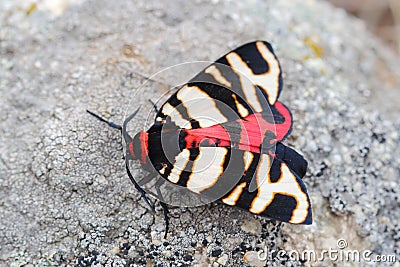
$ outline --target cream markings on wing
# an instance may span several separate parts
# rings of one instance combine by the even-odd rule
[[[179,111],[167,102],[163,106],[161,112],[166,115],[170,117],[173,122],[178,126],[184,129],[191,129],[191,125],[189,121],[183,118]]]
[[[256,45],[259,52],[268,64],[270,69],[265,74],[257,75],[257,77],[260,77],[259,82],[256,83],[266,92],[268,96],[268,100],[271,105],[275,103],[277,99],[279,90],[279,77],[281,70],[278,62],[276,58],[273,53],[269,50],[263,42],[257,42]]]
[[[175,162],[168,177],[167,177],[169,181],[173,183],[177,183],[179,180],[181,174],[184,170],[189,160],[190,155],[190,151],[187,149],[183,149],[175,158]]]
[[[262,109],[257,97],[256,92],[256,85],[260,87],[268,96],[268,100],[269,104],[273,105],[276,101],[278,96],[279,86],[279,81],[280,69],[279,64],[277,60],[271,51],[261,42],[257,42],[256,45],[259,52],[262,56],[264,60],[268,63],[269,69],[265,73],[261,74],[254,74],[253,72],[237,53],[233,52],[228,54],[226,57],[230,65],[238,76],[240,77],[241,84],[243,88],[244,93],[248,102],[252,105],[256,112],[261,112]]]
[[[192,172],[189,177],[187,182],[187,186],[189,190],[196,193],[200,193],[204,190],[212,187],[218,180],[224,171],[223,166],[225,161],[225,157],[228,153],[228,149],[223,147],[199,147],[199,156],[195,159],[193,163]]]
[[[237,53],[232,52],[225,56],[228,62],[236,74],[239,76],[243,92],[245,96],[247,101],[253,108],[257,112],[262,112],[262,107],[260,103],[256,94],[256,89],[254,85],[254,81],[251,78],[252,72],[247,65]]]
[[[250,166],[250,165],[252,162],[254,157],[253,153],[246,151],[244,153],[244,158],[243,158],[245,166],[243,167],[245,167],[245,171],[247,171]]]
[[[226,197],[222,199],[222,203],[223,202],[228,205],[232,206],[236,205],[236,204],[240,197],[243,191],[246,186],[246,182],[243,182],[241,183],[235,187],[233,191]]]
[[[231,88],[232,86],[232,84],[222,75],[220,71],[215,65],[210,65],[205,71],[205,73],[212,75],[215,80],[221,84],[226,86],[227,87]]]
[[[242,118],[243,118],[249,115],[249,113],[247,109],[240,103],[239,102],[237,99],[236,95],[234,94],[232,94],[232,98],[234,99],[235,103],[236,106],[239,113]]]
[[[168,165],[167,164],[163,164],[163,166],[158,172],[162,174],[164,174],[166,169]]]
[[[270,159],[268,156],[262,155],[260,159],[256,175],[256,179],[258,191],[256,196],[253,200],[250,207],[249,211],[253,213],[258,214],[262,213],[268,205],[272,202],[274,193],[273,188],[269,187],[269,182],[268,184],[269,177],[270,167]]]
[[[296,178],[285,164],[281,164],[281,175],[279,183],[282,177],[287,177],[287,181],[281,181],[284,183],[290,182],[291,188],[293,190],[288,190],[283,194],[294,197],[297,203],[296,208],[293,210],[291,219],[289,221],[290,223],[297,224],[302,223],[307,218],[309,205],[308,199],[306,194],[302,191],[300,186],[296,179]]]
[[[270,170],[270,157],[264,154],[261,158],[256,175],[256,179],[258,188],[258,192],[251,204],[249,211],[256,214],[262,213],[271,203],[277,193],[293,197],[296,201],[296,207],[292,212],[290,223],[298,224],[303,222],[307,217],[309,205],[307,196],[301,189],[295,177],[284,163],[281,164],[281,175],[277,182],[271,182],[269,174]]]
[[[197,86],[189,86],[187,85],[177,92],[177,97],[182,103],[186,107],[189,117],[199,122],[199,126],[203,128],[226,122],[227,118],[223,115],[217,107],[214,99],[209,96]]]

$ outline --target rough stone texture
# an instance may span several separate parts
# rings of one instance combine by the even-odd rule
[[[14,1],[3,1],[0,6],[5,12],[0,12],[0,141],[0,265],[20,266],[24,264],[61,265],[125,266],[129,264],[150,266],[227,265],[260,265],[255,252],[267,246],[269,250],[337,249],[337,239],[346,239],[349,249],[371,250],[374,254],[394,254],[400,258],[399,162],[400,144],[398,115],[400,64],[386,49],[368,33],[360,22],[323,2],[309,0],[277,1],[141,1],[80,1],[56,17],[43,8],[27,12],[27,6]],[[306,227],[277,223],[258,218],[256,224],[252,215],[220,205],[211,204],[195,208],[177,208],[171,210],[171,230],[166,240],[162,239],[164,228],[162,213],[151,214],[125,175],[121,141],[118,133],[88,116],[84,111],[87,107],[117,122],[121,122],[127,109],[131,110],[148,97],[157,98],[160,93],[152,83],[137,90],[145,80],[141,74],[149,75],[174,64],[199,60],[213,60],[238,45],[254,39],[264,39],[272,42],[285,73],[282,101],[291,107],[295,119],[293,132],[286,143],[302,152],[310,163],[305,181],[313,202],[314,224]],[[298,266],[302,261],[273,258],[260,264]],[[135,169],[134,175],[141,175],[140,169]],[[328,258],[323,264],[332,265]]]

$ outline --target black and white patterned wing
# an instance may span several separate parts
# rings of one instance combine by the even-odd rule
[[[280,64],[270,44],[264,41],[255,41],[239,47],[228,53],[203,70],[175,93],[162,105],[155,119],[156,123],[174,123],[178,128],[187,129],[203,128],[242,118],[254,113],[270,113],[270,106],[275,104],[282,88],[282,80]]]
[[[295,151],[279,143],[279,148],[274,156],[267,154],[262,154],[225,147],[198,147],[177,151],[170,162],[160,159],[156,164],[156,168],[161,176],[172,183],[186,188],[190,191],[213,200],[219,200],[227,205],[246,210],[254,214],[294,224],[312,224],[312,218],[311,203],[304,183],[301,178],[304,174],[308,163]],[[255,190],[250,191],[253,178],[257,185]]]

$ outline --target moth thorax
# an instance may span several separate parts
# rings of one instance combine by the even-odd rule
[[[142,163],[146,163],[146,159],[148,154],[148,133],[144,131],[141,131],[135,135],[132,141],[128,144],[129,148],[129,152],[133,159],[137,159],[138,160]]]

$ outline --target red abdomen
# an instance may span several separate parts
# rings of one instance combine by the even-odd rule
[[[185,148],[190,148],[199,147],[200,145],[207,146],[215,146],[236,147],[243,150],[259,153],[261,144],[270,145],[285,138],[291,130],[292,122],[292,118],[290,112],[284,105],[276,101],[272,114],[264,115],[266,114],[256,113],[252,114],[244,118],[234,121],[216,125],[210,127],[186,130],[182,131],[181,135],[185,143]],[[273,116],[274,120],[270,120]],[[269,119],[266,118],[267,115]]]

